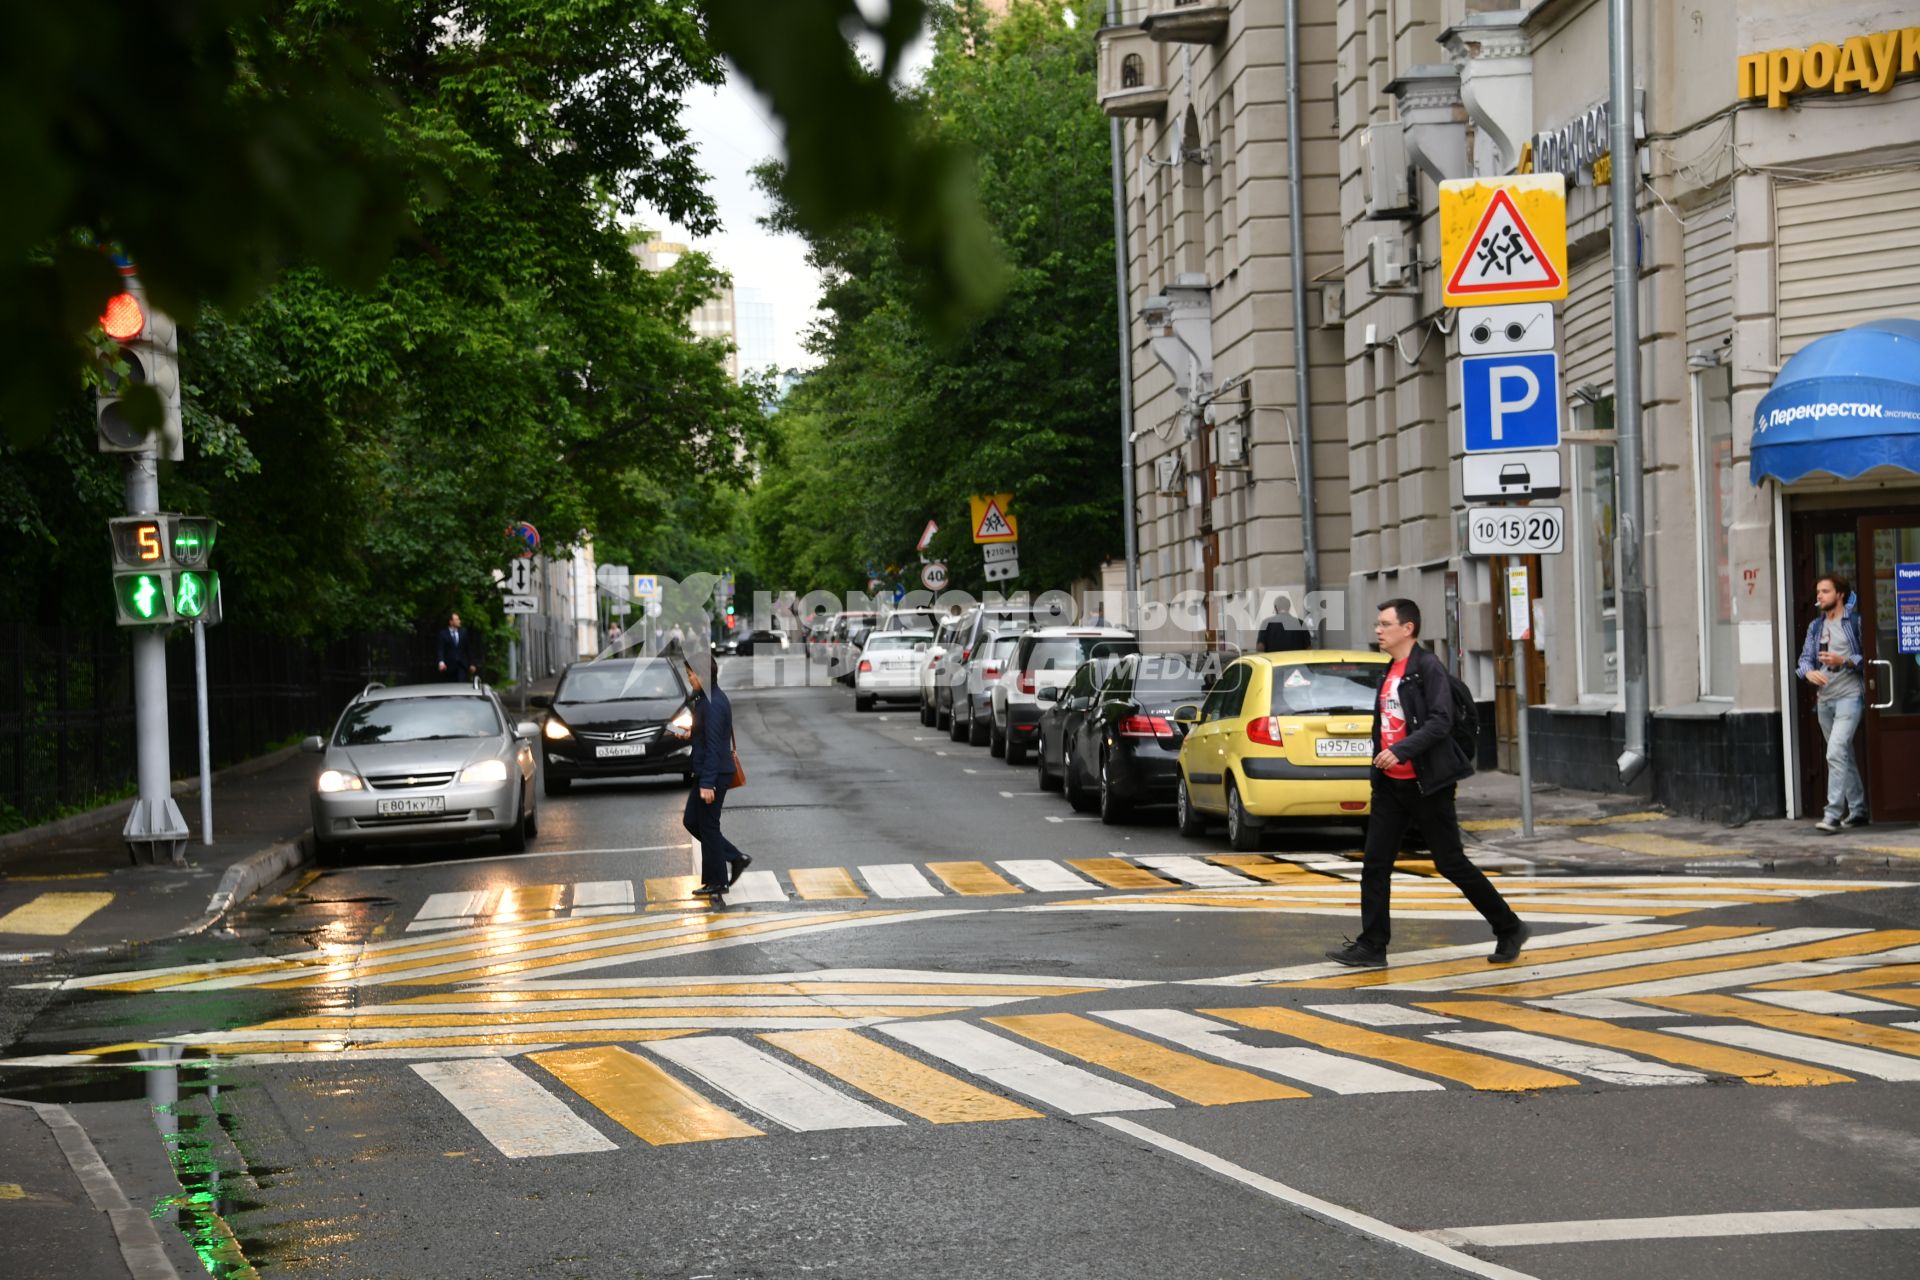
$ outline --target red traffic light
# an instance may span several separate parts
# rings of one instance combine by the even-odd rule
[[[121,342],[129,342],[139,337],[146,327],[147,319],[143,306],[137,298],[130,293],[123,292],[112,298],[107,304],[99,320],[102,329],[109,337]]]

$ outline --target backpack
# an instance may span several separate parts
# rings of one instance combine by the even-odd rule
[[[1478,764],[1478,737],[1477,708],[1470,689],[1461,679],[1449,671],[1447,675],[1453,716],[1451,739],[1463,752],[1465,760],[1470,767]]]

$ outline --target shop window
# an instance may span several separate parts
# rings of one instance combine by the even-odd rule
[[[1737,685],[1736,619],[1731,544],[1736,489],[1729,369],[1722,366],[1695,372],[1693,382],[1696,435],[1696,499],[1701,599],[1701,693],[1706,698],[1734,698]]]
[[[1612,702],[1619,697],[1619,547],[1617,535],[1618,483],[1616,448],[1611,444],[1576,448],[1577,491],[1575,556],[1580,589],[1576,596],[1581,697]],[[1576,407],[1578,426],[1585,431],[1611,432],[1614,427],[1612,396]]]

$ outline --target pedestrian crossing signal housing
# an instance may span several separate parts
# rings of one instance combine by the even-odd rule
[[[115,569],[205,569],[209,562],[217,533],[217,522],[211,518],[159,513],[153,515],[111,518],[109,524]]]
[[[164,570],[116,572],[113,577],[117,622],[121,626],[167,625],[177,621],[174,608],[172,575]]]
[[[208,620],[218,594],[218,574],[203,570],[185,570],[178,572],[174,580],[174,608],[176,616],[182,621]]]

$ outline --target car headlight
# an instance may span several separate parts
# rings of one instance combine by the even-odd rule
[[[667,730],[677,736],[685,737],[690,735],[693,725],[693,715],[690,707],[683,707],[668,721]]]
[[[567,739],[572,737],[570,729],[556,717],[549,716],[545,722],[543,731],[546,738],[555,741]]]
[[[319,774],[317,781],[317,789],[323,793],[334,793],[364,789],[364,784],[361,778],[353,774],[334,769],[326,769]]]
[[[508,767],[504,761],[497,759],[490,759],[467,767],[461,774],[461,781],[469,783],[497,783],[506,781],[508,776]]]

